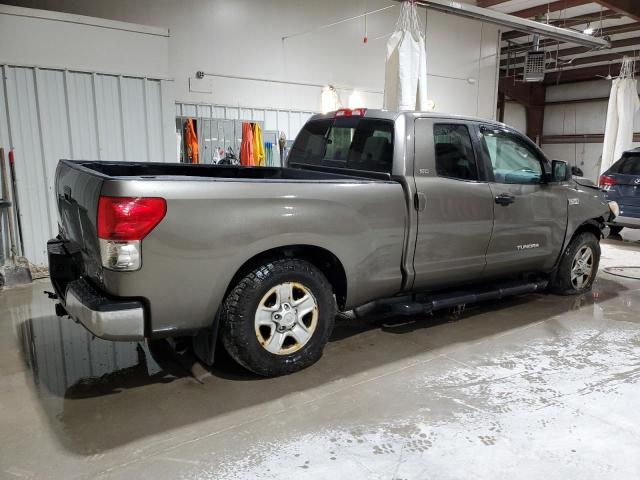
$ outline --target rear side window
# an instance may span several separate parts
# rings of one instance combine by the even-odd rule
[[[389,121],[363,118],[359,117],[342,117],[335,119],[327,119],[308,122],[304,127],[296,139],[289,154],[289,163],[306,164],[387,173],[391,173],[393,160],[393,123]]]
[[[434,136],[436,167],[436,172],[438,176],[464,180],[479,180],[478,169],[469,131],[467,126],[458,124],[436,124],[434,127]]]
[[[631,175],[640,175],[640,156],[632,156],[625,158],[619,168],[618,173],[622,174]]]

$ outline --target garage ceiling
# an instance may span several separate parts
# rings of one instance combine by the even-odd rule
[[[546,73],[544,83],[549,84],[598,79],[609,74],[616,76],[619,72],[623,56],[640,58],[640,3],[636,0],[560,0],[556,1],[526,0],[477,0],[478,6],[583,32],[588,28],[593,29],[592,35],[599,37],[607,37],[611,43],[611,48],[603,49],[592,49],[567,42],[548,39],[542,39],[540,45],[546,53]],[[501,76],[508,77],[522,78],[526,52],[533,48],[533,35],[512,30],[503,32],[501,58]],[[640,72],[640,61],[638,67]]]

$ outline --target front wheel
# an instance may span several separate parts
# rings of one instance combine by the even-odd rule
[[[572,239],[561,258],[558,268],[551,283],[551,290],[555,293],[563,295],[581,294],[589,290],[594,282],[598,269],[600,257],[600,245],[597,237],[591,233],[587,232],[583,232]]]
[[[221,318],[221,338],[225,348],[234,360],[252,372],[264,376],[278,376],[298,371],[315,363],[321,356],[334,324],[336,308],[331,286],[320,270],[309,262],[297,259],[282,259],[264,263],[240,279],[224,301]]]

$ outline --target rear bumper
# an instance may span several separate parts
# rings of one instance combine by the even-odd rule
[[[96,336],[107,340],[122,341],[144,340],[144,307],[141,301],[121,299],[109,297],[96,289],[83,278],[70,283],[67,287],[64,307],[68,314]]]
[[[81,268],[78,264],[78,257],[72,246],[62,240],[50,240],[48,244],[48,249],[51,281],[66,312],[76,321],[80,323],[95,336],[108,340],[121,341],[132,341],[145,339],[145,311],[143,303],[139,300],[116,297],[109,295],[93,286],[88,280],[80,276]]]

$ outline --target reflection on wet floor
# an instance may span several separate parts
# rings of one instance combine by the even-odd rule
[[[167,352],[160,350],[161,344],[156,345],[153,356],[148,345],[143,342],[111,342],[94,337],[87,331],[67,318],[52,316],[25,320],[19,327],[22,352],[38,386],[57,396],[71,398],[76,398],[113,393],[145,384],[167,382],[185,374],[172,363]],[[156,359],[160,359],[162,367]]]
[[[70,399],[107,395],[155,383],[168,383],[176,379],[190,376],[190,371],[184,364],[197,361],[190,352],[184,355],[176,355],[165,340],[150,342],[112,342],[97,338],[67,317],[58,317],[53,315],[28,319],[18,325],[20,346],[25,362],[32,372],[35,384],[47,394]],[[521,305],[531,302],[535,295],[505,299],[501,302],[488,302],[449,312],[443,311],[431,316],[361,319],[340,314],[330,342],[338,342],[368,330],[379,329],[383,332],[397,334],[405,333]],[[592,292],[581,296],[560,298],[558,305],[562,310],[575,310],[613,297],[614,293],[607,279],[598,279]],[[211,371],[216,375],[244,380],[257,378],[234,364],[221,352],[221,360]]]

